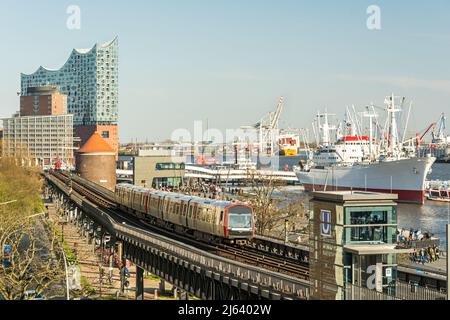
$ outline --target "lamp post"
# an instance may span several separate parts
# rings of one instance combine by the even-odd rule
[[[287,219],[286,218],[284,222],[285,234],[285,243],[288,243],[289,241],[289,236],[288,238],[289,234],[288,230],[289,224],[289,220]]]

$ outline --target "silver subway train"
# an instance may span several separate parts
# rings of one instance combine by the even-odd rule
[[[177,232],[191,235],[196,238],[212,242],[245,243],[254,237],[254,216],[252,208],[248,205],[225,201],[220,201],[197,197],[148,189],[127,184],[118,184],[115,191],[116,201],[122,210],[138,216],[156,225],[171,229]]]

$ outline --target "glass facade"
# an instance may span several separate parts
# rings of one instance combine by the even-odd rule
[[[345,244],[367,243],[380,244],[392,244],[396,243],[397,222],[397,215],[396,208],[391,206],[386,207],[346,207],[344,220],[345,224]]]
[[[182,178],[180,177],[171,178],[167,177],[163,177],[161,178],[154,178],[152,183],[152,187],[155,188],[163,187],[176,188],[180,186],[182,182]]]
[[[160,171],[165,170],[184,170],[185,168],[185,164],[183,163],[157,163],[156,166],[156,170]]]
[[[25,74],[21,74],[21,92],[22,96],[28,95],[28,88],[51,85],[61,87],[61,93],[68,96],[68,113],[74,114],[74,125],[104,125],[117,124],[118,118],[118,39],[116,38],[112,41],[102,45],[95,45],[91,50],[81,49],[74,49],[68,60],[60,70],[51,70],[41,67],[34,73],[29,75]]]
[[[344,244],[382,244],[391,245],[396,243],[397,221],[397,208],[393,206],[375,207],[346,207],[344,210]],[[375,280],[376,266],[380,267],[379,271],[382,278],[382,289],[384,293],[391,294],[395,294],[395,285],[397,278],[397,259],[396,254],[370,255],[362,255],[360,256],[345,252],[344,257],[344,276],[345,282],[368,288],[375,285]]]

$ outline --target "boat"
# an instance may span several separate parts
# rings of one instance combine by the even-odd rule
[[[279,155],[282,156],[296,156],[298,155],[298,151],[300,147],[300,137],[298,134],[290,133],[283,133],[285,134],[280,134],[278,141],[279,147]]]
[[[432,201],[443,202],[450,202],[450,181],[429,181],[431,182],[427,182],[426,195],[428,200]]]
[[[344,134],[341,126],[332,126],[329,121],[329,114],[317,114],[317,130],[313,131],[322,133],[318,148],[307,161],[301,162],[299,167],[293,168],[299,181],[304,187],[306,191],[333,191],[350,190],[398,194],[399,202],[406,202],[423,204],[425,200],[425,180],[436,159],[429,154],[419,157],[412,144],[412,138],[408,145],[399,138],[396,113],[402,110],[395,105],[395,98],[393,94],[385,100],[387,107],[387,117],[384,129],[377,123],[376,127],[381,138],[377,140],[377,134],[373,134],[373,120],[378,117],[374,110],[365,114],[370,120],[369,136],[362,135],[362,125],[356,120],[358,115],[351,116],[351,112],[347,108],[347,118],[344,123],[346,129]],[[332,142],[331,132],[336,130],[336,142]]]

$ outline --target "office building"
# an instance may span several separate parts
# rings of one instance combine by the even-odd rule
[[[177,188],[182,185],[185,172],[185,165],[183,157],[175,157],[170,152],[156,151],[140,151],[139,156],[134,157],[133,176],[133,184],[139,186],[150,188]]]
[[[34,116],[57,115],[67,114],[67,96],[60,93],[60,88],[55,86],[44,86],[42,87],[32,87],[28,88],[28,95],[20,97],[20,116]]]
[[[12,157],[22,159],[26,165],[34,165],[48,168],[53,167],[59,163],[62,168],[70,168],[74,165],[73,144],[73,115],[67,114],[61,115],[39,116],[29,116],[23,117],[17,116],[3,120],[3,146],[2,155],[5,157]]]

